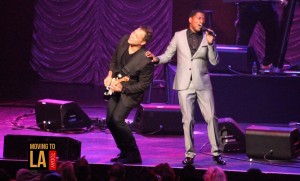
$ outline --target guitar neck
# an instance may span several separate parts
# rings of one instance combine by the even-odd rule
[[[114,84],[116,85],[117,84],[122,82],[126,82],[129,81],[129,77],[126,76],[118,79],[117,78]]]

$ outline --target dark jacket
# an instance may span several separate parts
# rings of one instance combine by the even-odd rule
[[[147,89],[152,82],[153,78],[154,65],[151,61],[151,59],[145,56],[146,49],[143,47],[134,54],[131,59],[127,65],[123,62],[121,58],[124,53],[129,47],[128,40],[129,36],[127,35],[121,39],[119,44],[112,58],[110,65],[110,69],[112,72],[114,77],[121,72],[125,72],[126,75],[130,77],[129,81],[121,83],[124,89],[124,90],[121,94],[121,101],[123,101],[124,105],[129,107],[133,107],[137,106],[141,102],[142,102],[145,90]],[[125,65],[127,68],[124,69]]]

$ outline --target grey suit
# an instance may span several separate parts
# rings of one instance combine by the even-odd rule
[[[213,156],[217,156],[221,153],[218,147],[217,122],[215,115],[215,108],[211,82],[207,67],[208,61],[213,65],[215,65],[220,61],[214,45],[209,45],[205,34],[203,34],[203,39],[198,49],[192,57],[187,38],[187,29],[177,32],[176,32],[164,54],[158,56],[159,60],[159,64],[170,62],[173,56],[177,51],[177,68],[174,80],[173,89],[177,90],[178,92],[179,103],[181,108],[185,143],[186,150],[185,157],[195,157],[194,142],[193,134],[195,121],[194,118],[194,102],[197,100],[202,114],[208,125],[208,136],[212,147],[211,151]]]

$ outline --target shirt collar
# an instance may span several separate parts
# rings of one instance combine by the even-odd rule
[[[187,33],[188,37],[193,36],[191,35],[196,35],[201,36],[203,34],[202,31],[202,30],[198,32],[194,32],[189,29],[187,29]]]

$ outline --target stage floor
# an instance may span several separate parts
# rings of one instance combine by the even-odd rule
[[[51,92],[52,96],[45,97],[46,93],[42,92],[37,93],[38,90],[53,89],[57,88],[57,84],[55,84],[47,83],[47,87],[36,89],[35,87],[36,96],[26,96],[19,99],[14,99],[2,98],[0,108],[0,154],[2,158],[0,161],[1,166],[9,164],[11,160],[3,158],[4,140],[4,135],[31,135],[42,136],[69,137],[77,140],[81,142],[81,156],[85,156],[90,164],[96,166],[109,166],[112,164],[109,160],[117,155],[119,152],[109,131],[102,126],[96,125],[94,129],[88,132],[75,133],[49,132],[39,130],[36,124],[34,102],[42,98],[54,98],[61,99],[65,95],[53,96],[54,92]],[[177,170],[178,174],[183,167],[181,162],[184,158],[184,144],[183,135],[143,135],[134,133],[136,140],[141,152],[143,163],[136,165],[130,165],[138,168],[145,167],[153,167],[161,163],[169,163],[171,167]],[[224,153],[224,158],[228,164],[224,166],[219,166],[224,169],[228,176],[229,180],[241,180],[236,176],[242,174],[251,168],[258,168],[267,175],[273,175],[272,179],[277,178],[281,178],[300,179],[300,161],[299,157],[295,159],[279,161],[275,160],[271,161],[267,161],[262,159],[254,159],[251,162],[245,153]],[[203,173],[209,166],[216,166],[216,163],[212,161],[210,154],[210,148],[207,137],[206,126],[203,122],[197,121],[195,129],[195,143],[197,154],[194,165],[199,172]],[[106,102],[90,92],[86,92],[84,96],[76,99],[83,111],[93,120],[105,118]],[[237,123],[244,132],[246,128],[251,125],[284,126],[289,126],[286,124],[241,123]],[[72,89],[76,88],[84,91],[98,89],[99,87],[79,85],[73,85]],[[127,120],[130,124],[133,121],[136,110],[133,110]],[[98,99],[90,102],[84,99],[88,94],[90,98],[94,96]],[[69,91],[62,91],[67,95],[65,100],[69,100],[70,96],[65,93]]]

